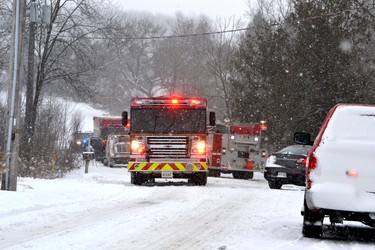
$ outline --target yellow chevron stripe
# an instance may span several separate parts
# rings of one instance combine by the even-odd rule
[[[200,163],[200,164],[204,169],[204,170],[208,171],[208,167],[207,163]],[[193,170],[198,170],[195,165],[194,163],[194,165],[195,169]]]
[[[152,165],[147,169],[145,169],[145,168],[148,163],[149,162],[129,162],[128,166],[129,170],[134,164],[138,164],[138,168],[135,170],[140,171],[155,171],[161,163],[159,162],[152,163]],[[200,166],[202,166],[198,168],[196,164],[197,163],[192,163],[193,167],[193,171],[205,170],[208,171],[208,165],[205,163],[199,163]],[[170,165],[171,164],[166,163],[160,170],[158,169],[157,171],[176,171],[178,170],[174,170]],[[186,171],[186,169],[182,163],[174,163],[174,164],[179,170],[180,171]]]

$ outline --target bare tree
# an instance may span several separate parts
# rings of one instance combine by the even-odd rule
[[[157,80],[157,85],[163,90],[164,94],[170,94],[204,96],[209,90],[208,85],[210,81],[210,74],[205,68],[204,61],[201,60],[202,56],[207,55],[208,51],[207,47],[210,38],[208,34],[211,30],[210,20],[206,17],[202,16],[197,19],[184,17],[182,14],[177,14],[176,19],[169,29],[171,34],[170,38],[165,39],[159,42],[157,49],[154,54],[153,67],[153,71]]]
[[[3,90],[6,85],[5,83],[8,81],[8,70],[7,72],[9,60],[10,55],[9,54],[11,37],[12,17],[12,4],[10,0],[5,0],[0,2],[0,91]]]
[[[36,131],[33,144],[34,146],[32,154],[34,156],[29,161],[23,160],[21,171],[21,175],[25,176],[44,177],[53,178],[58,171],[61,174],[65,173],[76,166],[75,157],[69,143],[72,133],[72,127],[69,126],[69,117],[75,117],[75,122],[79,123],[79,115],[70,114],[69,104],[61,99],[49,98],[39,107],[37,119],[35,123]]]
[[[220,115],[224,118],[231,118],[230,95],[230,80],[236,74],[233,62],[235,57],[235,54],[238,48],[238,44],[240,35],[235,32],[224,32],[228,30],[237,30],[243,27],[243,24],[241,20],[235,20],[234,17],[227,20],[217,19],[216,32],[209,41],[208,52],[203,59],[206,63],[208,71],[212,74],[214,84],[210,94],[209,95],[217,109],[223,111]]]
[[[38,109],[40,103],[44,92],[49,89],[61,91],[84,98],[92,94],[90,80],[95,79],[96,64],[91,61],[90,52],[93,47],[93,43],[87,38],[94,39],[95,35],[101,30],[107,28],[107,23],[103,23],[98,10],[100,4],[106,4],[93,0],[54,0],[51,4],[51,23],[47,25],[39,25],[35,40],[35,49],[34,54],[36,58],[35,77],[33,84],[29,84],[27,90],[24,131],[23,140],[29,143],[24,143],[23,152],[29,162],[33,150],[33,140]]]

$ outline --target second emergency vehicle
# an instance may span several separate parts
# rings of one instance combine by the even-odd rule
[[[104,161],[104,162],[106,166],[106,147],[107,137],[110,135],[127,135],[128,131],[127,127],[122,125],[122,117],[120,116],[105,116],[103,117],[93,117],[93,136],[99,138],[101,141],[101,149],[96,152],[98,153],[95,153],[95,158],[100,161]]]
[[[233,178],[240,179],[252,179],[253,177],[254,171],[263,171],[267,154],[267,150],[262,148],[262,131],[266,131],[267,127],[264,121],[259,123],[244,125],[218,125],[212,128],[208,136],[209,152],[209,170],[210,176],[219,177],[221,173],[233,174]]]

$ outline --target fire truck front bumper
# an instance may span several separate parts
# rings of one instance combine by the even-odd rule
[[[128,171],[147,172],[164,172],[166,171],[183,173],[202,172],[208,172],[208,166],[206,162],[129,162],[128,165]]]

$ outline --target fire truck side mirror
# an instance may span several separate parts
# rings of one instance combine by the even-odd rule
[[[122,114],[122,124],[125,128],[128,122],[128,112],[127,111],[123,111]]]
[[[210,113],[209,111],[209,125],[211,126],[215,126],[216,122],[216,116],[215,112],[211,111]]]

